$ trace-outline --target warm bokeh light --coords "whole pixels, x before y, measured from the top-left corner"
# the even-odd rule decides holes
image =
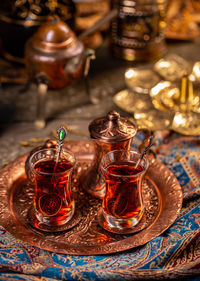
[[[186,122],[185,121],[183,114],[182,116],[182,113],[176,113],[174,117],[173,123],[174,122],[177,124],[175,125],[180,125]]]
[[[166,68],[170,67],[170,62],[166,61],[160,61],[159,66],[162,68]]]
[[[170,86],[171,84],[171,83],[167,81],[163,81],[159,83],[151,89],[151,94],[152,96],[156,96],[160,91]]]
[[[192,70],[193,74],[197,77],[196,78],[200,79],[200,63],[198,62],[196,62],[193,67],[193,72]]]
[[[138,74],[136,72],[134,69],[128,69],[125,73],[125,78],[130,79]]]

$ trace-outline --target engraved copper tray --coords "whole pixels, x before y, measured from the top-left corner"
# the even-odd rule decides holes
[[[82,190],[78,180],[81,173],[89,167],[93,158],[93,146],[91,142],[82,141],[80,142],[70,142],[65,146],[75,154],[78,161],[73,177],[73,190],[75,195],[76,205],[76,211],[71,226],[67,230],[58,232],[50,232],[40,231],[33,227],[29,212],[32,208],[33,188],[27,182],[25,174],[24,164],[28,154],[21,156],[0,171],[0,224],[4,226],[11,234],[22,240],[30,243],[40,248],[60,253],[82,255],[107,254],[122,251],[142,245],[158,236],[166,230],[175,220],[180,211],[182,204],[182,192],[179,184],[173,173],[162,164],[154,159],[150,159],[150,166],[148,170],[143,188],[145,210],[145,214],[135,230],[135,233],[121,235],[112,233],[105,230],[98,224],[98,214],[101,207],[101,200],[93,198]]]

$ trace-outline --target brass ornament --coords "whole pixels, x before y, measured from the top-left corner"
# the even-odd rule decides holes
[[[183,58],[175,54],[171,53],[169,53],[155,63],[153,67],[153,70],[157,73],[165,80],[173,82],[180,80],[181,80],[182,76],[190,74],[192,70],[192,64]]]
[[[119,92],[113,97],[114,103],[120,108],[132,114],[139,128],[145,128],[153,131],[162,130],[172,130],[185,135],[200,135],[200,125],[198,120],[200,119],[200,97],[199,93],[200,77],[200,62],[196,62],[193,64],[175,54],[168,54],[153,65],[153,70],[147,69],[143,70],[130,68],[125,73],[125,82],[128,88]],[[150,77],[151,75],[155,74],[155,72],[161,76],[164,80],[159,81],[157,84],[154,84],[155,79]]]
[[[169,129],[173,118],[173,117],[172,113],[171,115],[166,112],[155,109],[152,103],[149,95],[140,94],[134,93],[126,89],[117,93],[113,98],[114,103],[120,108],[123,110],[128,112],[134,115],[134,119],[137,124],[139,128],[146,129],[153,131],[167,129]]]
[[[173,121],[171,127],[171,129],[181,134],[191,136],[191,135],[196,136],[200,135],[200,114],[188,112],[176,112],[174,116]]]
[[[135,92],[139,94],[146,94],[148,95],[151,88],[157,84],[160,80],[159,76],[153,71],[150,69],[142,69],[132,68],[128,68],[125,72],[125,82],[129,90]]]
[[[170,128],[175,131],[181,134],[186,135],[200,135],[200,121],[199,123],[200,117],[200,97],[198,93],[194,92],[193,88],[193,84],[188,75],[184,75],[181,80],[181,85],[180,89],[168,81],[163,81],[159,83],[154,87],[150,90],[150,95],[152,99],[152,102],[156,109],[167,112],[171,115],[173,112],[173,119]]]
[[[152,97],[152,102],[155,108],[159,110],[164,111],[171,113],[171,112],[184,111],[200,112],[200,98],[198,94],[199,93],[194,92],[193,88],[192,81],[190,81],[189,76],[183,76],[181,82],[181,86],[180,88],[171,82],[169,81],[162,81],[160,82],[151,89],[150,94],[151,99]]]

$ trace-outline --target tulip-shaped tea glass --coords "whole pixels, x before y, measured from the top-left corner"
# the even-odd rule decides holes
[[[34,202],[35,214],[37,218],[40,222],[49,226],[59,226],[64,224],[69,221],[72,217],[74,213],[75,208],[75,204],[72,193],[71,184],[71,174],[76,162],[75,156],[70,152],[63,148],[62,149],[59,157],[59,161],[56,163],[57,154],[57,150],[53,148],[48,148],[37,151],[33,154],[30,159],[30,165],[34,178],[35,191],[34,196]]]
[[[101,165],[102,170],[105,178],[106,186],[106,193],[102,205],[102,210],[103,216],[105,220],[103,226],[109,230],[115,229],[124,230],[130,229],[136,225],[142,217],[143,213],[142,188],[142,184],[144,175],[147,169],[149,164],[147,158],[144,156],[137,168],[135,168],[135,165],[138,160],[140,156],[140,153],[133,151],[120,150],[116,150],[108,153],[102,158]]]

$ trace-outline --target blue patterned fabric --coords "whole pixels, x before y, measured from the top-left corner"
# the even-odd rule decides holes
[[[92,256],[76,256],[59,254],[42,250],[19,240],[10,234],[2,227],[0,227],[0,280],[40,280],[44,281],[67,280],[146,280],[177,279],[175,280],[195,281],[200,280],[200,173],[200,138],[182,138],[178,137],[173,139],[168,140],[154,148],[157,154],[157,159],[164,163],[174,172],[182,187],[184,196],[183,207],[180,214],[174,224],[160,236],[149,242],[145,245],[125,252],[110,255]]]

